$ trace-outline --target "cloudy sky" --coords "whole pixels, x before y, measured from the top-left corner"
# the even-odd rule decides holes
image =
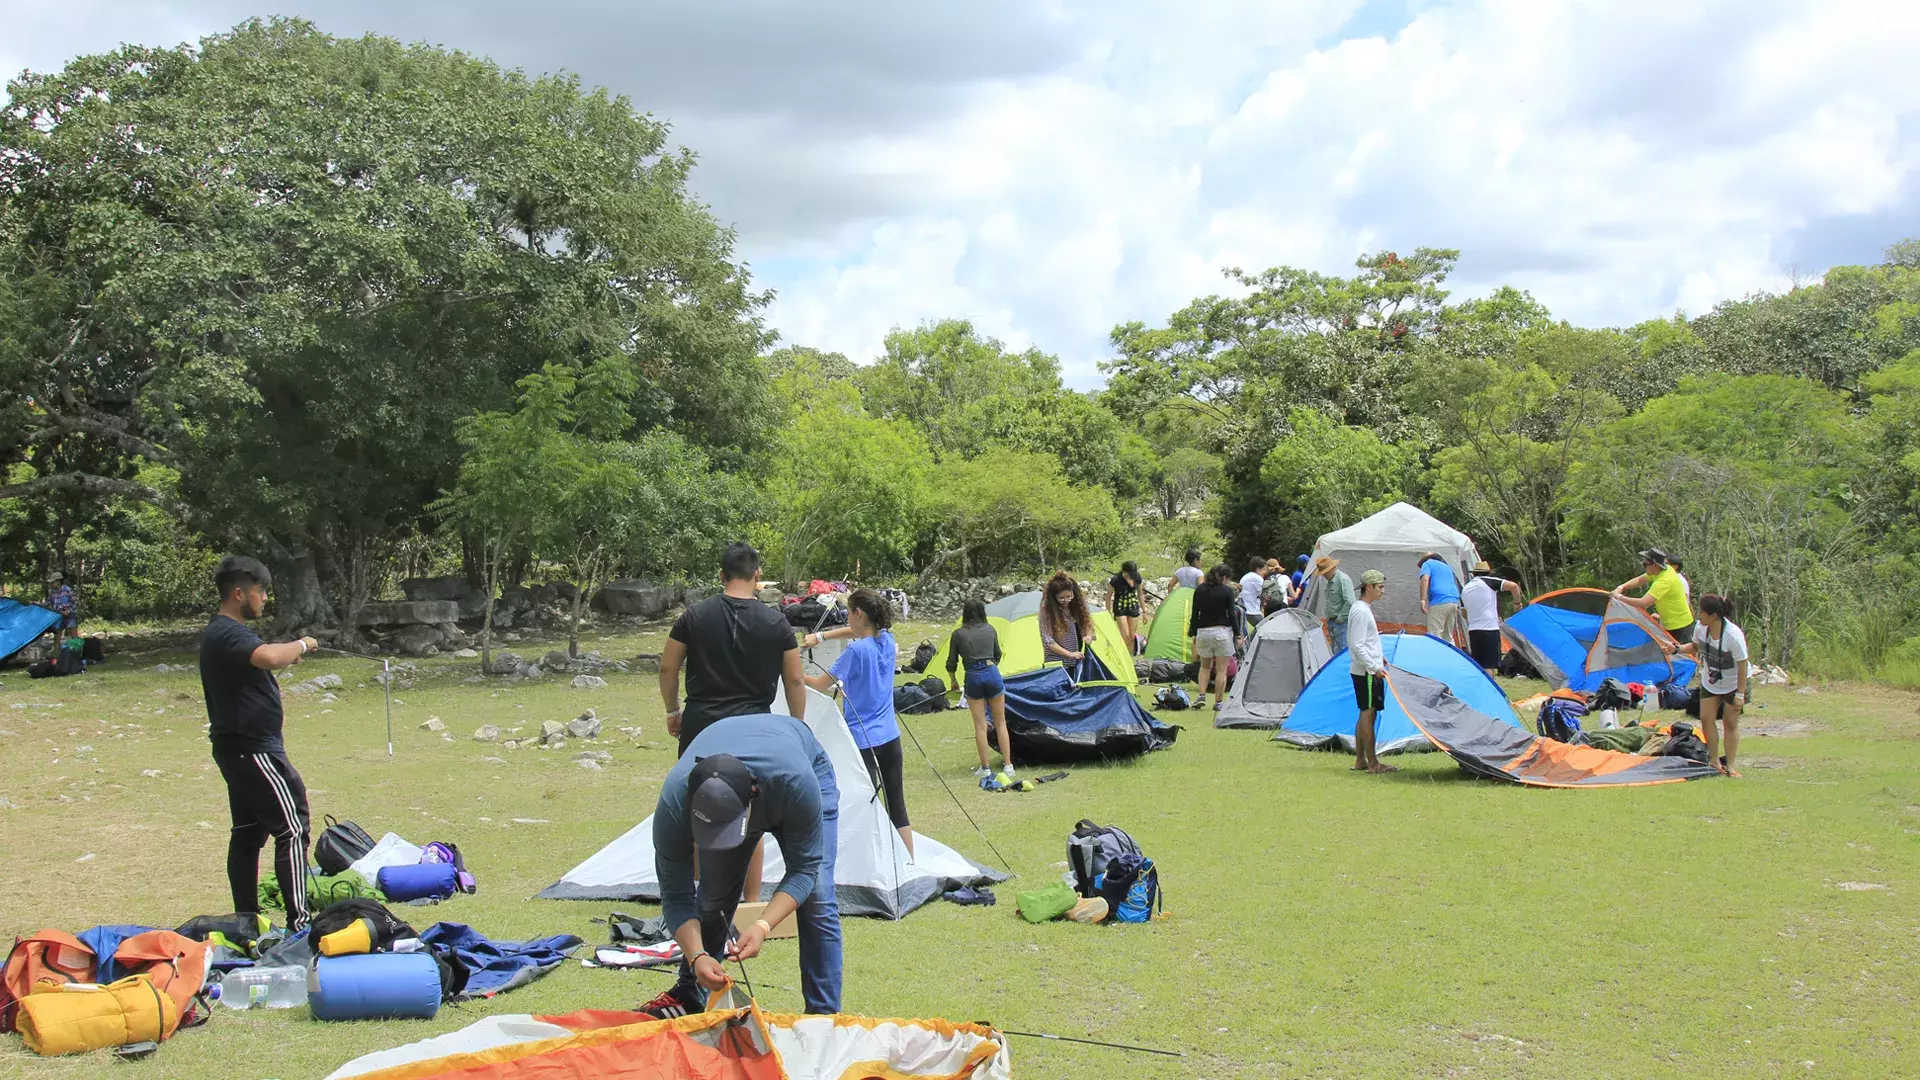
[[[741,254],[779,295],[769,317],[786,340],[871,358],[889,327],[958,315],[1010,343],[1059,353],[1073,382],[1093,386],[1115,322],[1158,322],[1196,296],[1223,290],[1220,269],[1291,264],[1339,273],[1361,252],[1426,245],[1463,248],[1456,296],[1513,283],[1576,323],[1621,325],[1819,276],[1831,264],[1873,261],[1889,242],[1920,233],[1920,2],[1905,0],[1245,0],[1241,3],[1031,0],[954,3],[632,0],[279,0],[280,8],[343,36],[372,31],[474,51],[534,72],[570,69],[672,122],[677,139],[700,153],[697,193],[741,233]],[[0,0],[0,70],[55,69],[71,56],[131,41],[163,45],[196,38],[273,9],[227,0]]]

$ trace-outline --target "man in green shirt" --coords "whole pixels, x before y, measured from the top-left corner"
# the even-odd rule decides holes
[[[1328,592],[1325,616],[1334,654],[1346,648],[1350,613],[1356,598],[1354,586],[1349,576],[1338,569],[1339,560],[1324,556],[1315,559],[1313,573],[1325,579]]]
[[[1689,598],[1689,590],[1678,572],[1670,564],[1669,556],[1659,548],[1649,548],[1639,553],[1643,561],[1643,574],[1617,587],[1612,594],[1627,604],[1645,611],[1653,612],[1664,629],[1678,642],[1684,643],[1692,640],[1694,621]],[[1625,596],[1623,591],[1642,585],[1646,587],[1645,593],[1638,597]]]

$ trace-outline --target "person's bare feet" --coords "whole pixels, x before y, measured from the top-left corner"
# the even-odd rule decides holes
[[[1381,774],[1396,773],[1400,771],[1398,767],[1377,763],[1367,769],[1368,773]]]
[[[1369,771],[1368,766],[1362,763],[1357,763],[1349,767],[1350,771],[1363,772]]]

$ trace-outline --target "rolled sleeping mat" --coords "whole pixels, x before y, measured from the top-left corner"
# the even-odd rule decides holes
[[[431,954],[421,953],[378,953],[317,958],[308,973],[308,1002],[313,1018],[323,1020],[351,1020],[408,1018],[429,1019],[435,1016],[441,1003],[442,989],[439,964]]]
[[[420,899],[445,899],[455,894],[457,883],[457,869],[450,863],[419,863],[419,864],[384,867],[377,873],[377,887],[390,901],[405,902]]]

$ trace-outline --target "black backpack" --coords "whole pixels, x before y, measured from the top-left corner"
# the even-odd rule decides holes
[[[1081,897],[1090,897],[1099,894],[1093,882],[1106,871],[1113,860],[1124,855],[1142,858],[1143,854],[1137,843],[1123,830],[1117,827],[1097,825],[1089,819],[1081,819],[1067,841],[1068,859],[1076,890]]]
[[[314,858],[324,874],[330,876],[342,873],[354,862],[370,854],[376,842],[364,829],[351,821],[341,822],[329,815],[324,817],[327,826],[314,843]]]
[[[1672,725],[1667,743],[1661,752],[1661,756],[1671,756],[1684,758],[1702,764],[1710,764],[1710,759],[1704,742],[1696,736],[1691,725],[1681,722]]]
[[[370,919],[374,929],[371,951],[380,952],[389,950],[395,941],[418,937],[418,932],[392,914],[385,906],[374,900],[366,898],[354,898],[339,901],[328,906],[313,917],[310,926],[308,940],[316,943],[328,935],[345,928],[362,918]]]
[[[1192,707],[1191,698],[1184,689],[1176,686],[1163,686],[1156,694],[1154,700],[1154,708],[1164,711],[1182,711]]]
[[[912,659],[907,665],[907,670],[914,673],[924,673],[937,655],[937,650],[931,642],[922,642],[916,647]]]
[[[945,710],[947,706],[946,694],[947,690],[946,684],[937,677],[929,676],[916,683],[911,683],[895,688],[894,695],[896,711],[915,715],[937,713]]]

